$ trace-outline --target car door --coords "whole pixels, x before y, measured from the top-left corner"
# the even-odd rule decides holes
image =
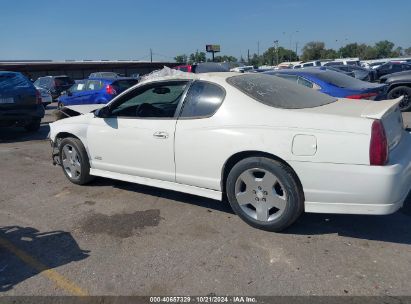
[[[85,87],[85,82],[81,81],[72,86],[67,92],[65,98],[66,99],[62,102],[68,105],[76,105],[84,103],[82,101],[84,93]]]
[[[140,86],[116,99],[98,112],[97,117],[92,118],[88,128],[87,135],[88,150],[92,168],[107,171],[174,182],[175,178],[174,145],[174,140],[176,121],[176,114],[181,106],[181,100],[189,84],[185,79],[177,81],[155,82]]]
[[[197,80],[191,86],[186,96],[180,116],[177,122],[175,142],[176,182],[178,183],[185,184],[208,189],[220,190],[221,172],[221,167],[214,161],[210,166],[210,159],[213,159],[213,153],[216,153],[222,137],[217,135],[219,135],[219,131],[213,118],[223,102],[226,92],[223,87],[215,83]]]
[[[102,82],[99,80],[88,80],[85,85],[85,89],[83,94],[82,97],[82,103],[87,104],[94,103],[95,96],[97,95],[98,89],[99,91],[102,87]]]

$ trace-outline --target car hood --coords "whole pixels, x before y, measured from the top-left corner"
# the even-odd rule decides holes
[[[86,105],[80,105],[66,106],[65,108],[69,109],[76,112],[80,114],[86,114],[98,109],[99,109],[105,106],[105,104],[90,104]]]

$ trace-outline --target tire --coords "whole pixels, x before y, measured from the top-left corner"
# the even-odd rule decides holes
[[[403,86],[398,86],[391,90],[387,95],[388,99],[393,99],[397,98],[401,96],[405,96],[402,102],[400,102],[400,110],[403,111],[409,111],[411,107],[411,87]]]
[[[41,119],[34,119],[29,123],[27,124],[23,127],[27,130],[26,131],[30,132],[34,132],[39,130],[41,122]]]
[[[63,171],[66,176],[73,184],[83,185],[88,183],[95,178],[90,175],[90,168],[89,159],[86,151],[83,145],[79,139],[70,137],[62,140],[59,149],[59,158]]]
[[[304,210],[304,197],[302,188],[294,172],[286,165],[278,161],[269,158],[261,157],[251,157],[239,161],[231,170],[227,178],[226,186],[227,196],[230,204],[235,213],[248,224],[256,228],[264,230],[278,232],[283,230],[295,222]]]

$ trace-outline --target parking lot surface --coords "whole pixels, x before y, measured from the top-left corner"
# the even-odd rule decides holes
[[[195,196],[123,182],[100,178],[87,186],[77,186],[68,181],[60,168],[51,165],[50,146],[46,138],[49,130],[48,123],[53,120],[53,105],[48,109],[39,132],[30,134],[19,128],[0,129],[0,294],[9,295],[256,295],[411,295],[411,198],[407,199],[406,206],[397,213],[387,216],[376,216],[305,214],[290,228],[283,233],[272,233],[253,229],[233,214],[228,203],[215,201]],[[404,121],[411,121],[407,113]]]

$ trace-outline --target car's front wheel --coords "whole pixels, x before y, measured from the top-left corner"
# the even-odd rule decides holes
[[[61,141],[60,145],[59,150],[60,163],[67,178],[73,183],[81,185],[85,184],[91,181],[94,177],[90,175],[90,168],[89,159],[86,151],[83,145],[79,139],[75,138],[66,138]]]
[[[252,226],[260,229],[277,232],[283,230],[295,221],[303,211],[304,207],[304,199],[303,192],[295,174],[288,166],[278,161],[264,157],[253,157],[240,160],[231,170],[227,178],[226,189],[229,202],[234,211],[238,215],[246,222]]]
[[[393,89],[389,92],[387,97],[390,99],[394,99],[400,97],[400,96],[404,96],[403,100],[400,102],[399,106],[401,111],[406,111],[410,110],[411,106],[411,88],[409,87],[404,86],[400,86]]]

